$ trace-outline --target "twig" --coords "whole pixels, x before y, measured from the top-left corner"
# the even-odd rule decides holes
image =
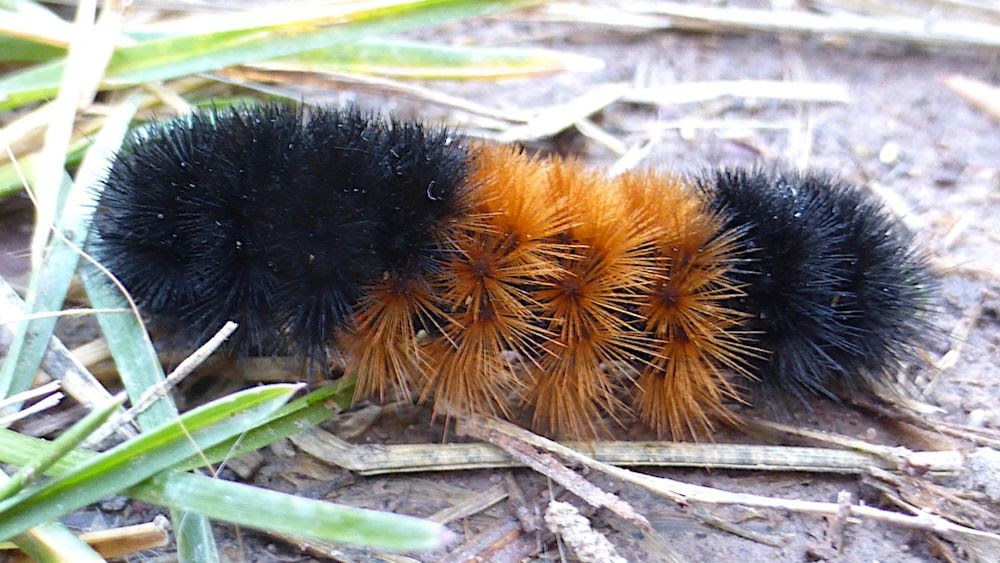
[[[206,360],[239,326],[234,322],[229,321],[208,341],[196,350],[184,360],[162,381],[146,390],[137,402],[124,413],[111,419],[100,428],[88,439],[88,443],[93,443],[101,441],[121,425],[130,423],[140,414],[161,398],[165,396],[183,379]]]
[[[511,518],[489,528],[448,553],[448,561],[466,562],[495,560],[489,555],[495,555],[497,551],[502,549],[520,536],[522,532],[518,520]]]
[[[239,326],[234,322],[228,321],[213,337],[184,360],[160,383],[144,392],[137,404],[130,408],[126,416],[134,417],[148,408],[158,400],[166,395],[170,390],[191,373],[209,357],[217,348],[221,346]]]
[[[509,501],[513,506],[515,516],[521,524],[522,530],[526,532],[535,532],[539,527],[538,514],[531,510],[523,491],[511,472],[504,472],[504,485],[507,492]]]
[[[890,410],[881,405],[855,397],[847,399],[850,403],[884,417],[911,425],[915,427],[948,436],[955,437],[981,445],[993,448],[1000,448],[1000,432],[986,428],[978,428],[942,420],[928,420],[903,411]]]
[[[970,509],[981,517],[985,516],[986,520],[979,520],[988,526],[992,523],[995,528],[995,519],[991,512],[973,503],[959,499],[942,488],[932,485],[923,496],[932,502],[916,503],[912,493],[905,492],[905,488],[913,488],[913,484],[905,483],[896,476],[873,470],[872,475],[864,480],[866,484],[877,489],[893,504],[914,514],[920,514],[931,511],[960,525],[971,525],[967,518],[960,518],[950,511],[956,509]],[[978,559],[974,557],[970,559],[983,561],[992,560],[986,554],[996,552],[996,546],[984,550],[978,538],[949,538],[968,552],[979,555]],[[929,486],[921,482],[918,486]],[[946,501],[949,505],[943,506]]]
[[[463,544],[455,546],[447,555],[447,560],[469,563],[484,561],[520,561],[529,559],[538,554],[543,545],[550,543],[554,537],[541,522],[535,530],[525,530],[518,518],[508,516],[475,536],[467,539]],[[560,494],[555,494],[562,489],[557,485],[552,485],[530,495],[530,500],[526,501],[530,512],[541,515],[541,506],[547,506],[554,494],[556,500],[564,500],[571,494],[564,491]],[[594,510],[590,506],[583,506],[580,511],[586,516]],[[530,534],[524,532],[536,532]]]
[[[976,502],[960,496],[955,493],[968,493],[969,491],[951,489],[929,482],[905,476],[891,474],[876,468],[871,468],[870,474],[863,477],[863,482],[878,488],[887,494],[892,493],[924,509],[940,515],[956,523],[968,526],[977,526],[995,529],[1000,522],[1000,516]],[[988,499],[984,498],[979,501],[988,505]]]
[[[631,506],[616,495],[607,492],[597,487],[560,463],[550,454],[540,454],[528,444],[514,436],[497,431],[492,425],[497,421],[473,417],[464,417],[459,419],[456,432],[487,441],[498,446],[536,471],[545,475],[596,508],[606,508],[620,517],[648,530],[651,526],[646,518],[634,510]]]
[[[982,314],[982,303],[964,313],[961,320],[953,329],[948,339],[951,344],[950,349],[934,362],[934,376],[921,391],[924,397],[929,396],[930,389],[938,379],[942,373],[948,371],[958,363],[964,348],[975,325],[979,320]]]
[[[846,527],[852,503],[852,496],[850,492],[842,489],[837,496],[838,511],[828,522],[828,538],[834,548],[838,553],[842,553],[845,545],[845,539]]]
[[[650,476],[602,463],[572,449],[503,421],[491,420],[491,429],[518,438],[536,447],[545,449],[567,459],[620,479],[637,484],[684,505],[695,503],[715,505],[738,505],[785,510],[793,512],[834,516],[842,510],[837,503],[778,498],[742,493],[736,493],[704,486],[694,485],[671,479]],[[850,505],[850,516],[880,521],[903,527],[947,534],[957,534],[965,538],[988,543],[1000,551],[1000,535],[958,525],[938,516],[924,512],[912,516],[861,505]]]

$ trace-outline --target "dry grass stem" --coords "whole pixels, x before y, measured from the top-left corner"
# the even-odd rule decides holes
[[[157,515],[152,522],[141,524],[97,531],[80,533],[78,537],[93,548],[104,558],[119,558],[166,546],[169,541],[170,522],[162,515]],[[34,560],[21,553],[11,553],[16,548],[13,544],[5,543],[0,546],[0,553],[4,553],[7,561],[20,563]]]
[[[43,385],[14,395],[0,400],[0,410],[5,409],[10,406],[21,403],[25,401],[59,392],[60,385],[60,381],[52,381]]]
[[[995,119],[1000,121],[1000,88],[975,79],[959,75],[953,75],[943,79],[943,83],[961,96],[972,105]]]
[[[347,73],[325,72],[295,72],[268,70],[251,65],[228,69],[221,71],[223,76],[240,80],[249,80],[284,84],[309,85],[334,91],[343,90],[366,92],[383,96],[401,95],[408,98],[462,111],[470,114],[493,118],[510,123],[525,122],[529,116],[518,111],[497,109],[420,86],[385,78]]]
[[[0,427],[6,427],[15,422],[49,409],[59,404],[64,396],[62,392],[55,392],[41,399],[29,406],[4,416],[0,417]],[[18,395],[12,395],[12,399],[18,397]]]
[[[82,308],[71,308],[58,311],[52,311],[29,314],[24,314],[11,318],[7,318],[0,320],[0,325],[7,324],[13,324],[35,320],[51,318],[86,316],[101,314],[109,314],[130,313],[129,309],[118,308],[104,309]]]
[[[552,136],[568,128],[621,99],[632,87],[626,83],[608,83],[597,85],[578,97],[565,103],[552,107],[535,109],[524,125],[515,125],[497,135],[496,140],[505,143],[534,140]]]
[[[951,474],[958,470],[962,459],[954,452],[912,452],[909,457],[902,458],[835,449],[731,444],[708,444],[649,442],[592,442],[588,443],[567,443],[569,447],[588,452],[594,459],[614,465],[639,466],[717,468],[763,471],[797,471],[842,474],[862,474],[873,466],[892,471],[901,471],[912,462],[934,474]],[[425,444],[357,445],[351,444],[321,429],[315,428],[295,435],[290,438],[300,449],[327,463],[348,469],[362,475],[431,471],[441,471],[524,466],[518,460],[489,444]],[[905,466],[900,465],[899,459],[908,460]]]
[[[468,517],[488,509],[507,498],[508,494],[505,488],[501,485],[496,485],[480,493],[474,494],[447,508],[437,512],[428,517],[429,520],[445,524]]]
[[[1000,47],[1000,26],[967,21],[938,20],[894,15],[869,17],[846,13],[823,15],[803,11],[787,10],[748,9],[729,6],[710,6],[672,2],[625,1],[619,3],[619,8],[602,7],[598,9],[577,3],[565,2],[547,4],[526,17],[533,19],[620,27],[673,29],[711,33],[730,33],[753,32],[819,35],[837,35],[913,43],[918,45]]]
[[[20,423],[16,429],[19,433],[36,437],[43,437],[60,432],[68,428],[74,423],[84,417],[89,412],[86,406],[76,404],[71,407],[57,410],[47,414],[46,416],[31,418]]]
[[[700,103],[723,98],[763,99],[806,102],[849,103],[851,99],[846,85],[839,83],[807,82],[772,80],[733,80],[677,83],[634,88],[623,96],[623,100],[627,102],[657,105],[673,105],[691,103]]]
[[[728,521],[706,510],[699,507],[689,507],[689,514],[706,525],[716,528],[720,530],[755,542],[774,547],[782,547],[787,543],[785,539],[777,535],[761,533],[748,528]]]
[[[573,123],[577,130],[583,135],[604,146],[617,155],[624,155],[628,149],[624,142],[596,124],[590,118],[584,118]]]
[[[105,404],[113,397],[107,390],[94,376],[62,343],[59,339],[52,336],[40,366],[42,371],[54,380],[58,381],[63,391],[90,410]],[[24,303],[14,290],[0,277],[0,318],[6,318],[23,314]],[[0,356],[5,354],[13,333],[9,326],[0,323]],[[135,429],[130,426],[122,426],[117,430],[122,437],[129,438],[136,434]]]
[[[743,417],[741,422],[751,428],[773,430],[869,454],[876,456],[886,462],[891,466],[904,471],[918,469],[922,471],[929,469],[928,461],[936,467],[936,472],[958,472],[962,466],[962,455],[956,451],[915,452],[904,447],[898,446],[893,447],[874,444],[852,437],[791,426],[779,423]]]
[[[112,359],[111,353],[104,338],[99,338],[69,350],[73,357],[82,365],[89,368],[99,363]]]
[[[53,117],[55,107],[53,103],[47,102],[17,117],[0,130],[0,147],[11,147],[14,153],[23,153],[26,149],[22,146],[31,143],[40,147],[40,133]],[[0,154],[0,162],[10,161],[5,150],[4,154]]]
[[[55,223],[58,191],[65,172],[63,165],[72,136],[78,108],[85,106],[92,98],[84,103],[84,98],[90,90],[90,85],[97,83],[103,73],[108,59],[90,59],[91,49],[95,43],[104,41],[96,36],[95,17],[97,9],[95,0],[83,0],[77,6],[71,43],[68,50],[58,93],[53,104],[51,118],[47,125],[40,159],[48,165],[39,168],[36,180],[32,188],[36,210],[36,221],[31,243],[32,271],[38,271],[42,263],[52,227]]]
[[[935,361],[933,365],[932,378],[926,386],[921,391],[925,397],[929,395],[930,389],[942,373],[954,367],[960,359],[963,350],[967,343],[973,328],[982,315],[982,307],[980,306],[966,312],[961,321],[954,327],[948,339],[952,344],[948,351]]]

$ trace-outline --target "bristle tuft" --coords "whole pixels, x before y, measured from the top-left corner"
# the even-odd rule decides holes
[[[517,376],[533,362],[536,344],[549,338],[545,329],[537,324],[538,306],[529,292],[534,285],[560,271],[552,256],[560,251],[552,242],[553,237],[565,228],[566,220],[560,209],[545,205],[538,187],[544,180],[542,164],[518,151],[505,147],[486,146],[478,148],[470,162],[469,181],[476,193],[471,212],[453,222],[448,229],[448,255],[437,278],[437,286],[445,316],[439,328],[443,334],[432,346],[429,355],[435,360],[435,367],[428,375],[421,398],[435,397],[435,414],[449,411],[496,414],[509,414],[509,396],[520,393],[525,383]]]
[[[609,415],[614,419],[629,410],[620,399],[621,381],[634,378],[631,365],[636,358],[653,353],[651,340],[633,326],[637,313],[637,295],[655,283],[656,267],[648,253],[655,243],[656,227],[642,215],[627,208],[612,182],[597,172],[585,168],[577,161],[552,161],[547,165],[547,184],[551,207],[565,206],[569,213],[569,227],[562,237],[566,250],[559,262],[564,271],[535,293],[548,329],[555,337],[542,346],[542,353],[527,400],[535,407],[534,424],[559,435],[591,437],[606,433],[604,418]]]
[[[857,189],[821,176],[728,170],[702,180],[713,209],[726,219],[726,227],[742,232],[747,252],[733,275],[747,293],[729,305],[749,315],[744,327],[757,334],[756,342],[767,354],[753,361],[753,368],[765,389],[780,391],[775,395],[804,398],[810,395],[834,397],[843,389],[862,387],[883,378],[911,356],[922,325],[921,316],[929,278],[921,258],[911,250],[910,242],[877,202]]]
[[[641,303],[642,329],[656,339],[657,351],[644,365],[636,389],[639,417],[661,436],[668,434],[675,438],[710,435],[713,420],[733,420],[725,402],[738,400],[739,395],[731,375],[748,375],[745,357],[750,349],[738,331],[742,315],[726,306],[727,301],[744,294],[729,277],[739,245],[739,234],[722,230],[721,221],[706,212],[702,203],[683,180],[653,173],[624,175],[619,181],[626,202],[632,209],[645,214],[659,227],[654,253],[660,273],[656,284],[644,293]]]

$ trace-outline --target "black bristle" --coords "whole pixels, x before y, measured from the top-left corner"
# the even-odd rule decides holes
[[[912,354],[930,279],[920,257],[910,249],[910,241],[876,201],[859,190],[823,176],[773,173],[766,171],[723,170],[701,181],[712,208],[725,219],[725,227],[742,231],[746,252],[733,277],[747,294],[731,305],[749,316],[745,328],[752,332],[765,357],[754,361],[755,372],[763,389],[786,391],[803,398],[809,395],[835,396],[837,391],[880,379]]]
[[[877,378],[883,375],[890,375],[904,363],[913,359],[915,348],[935,331],[927,319],[929,298],[935,286],[929,272],[925,256],[914,247],[912,239],[874,197],[851,186],[828,179],[812,177],[806,180],[818,184],[812,188],[828,195],[828,204],[844,233],[842,253],[846,257],[843,279],[839,286],[842,298],[836,305],[839,322],[852,330],[852,346],[835,354],[836,361],[849,373],[859,373]]]
[[[413,123],[391,120],[387,132],[377,149],[385,160],[391,176],[390,180],[376,187],[376,191],[370,198],[370,215],[383,225],[374,241],[376,253],[387,270],[407,271],[413,269],[425,269],[433,265],[426,260],[430,255],[419,250],[427,247],[427,234],[443,215],[452,215],[462,205],[462,195],[456,191],[466,183],[466,150],[456,150],[457,139],[446,129],[428,127]]]
[[[198,344],[231,319],[241,325],[231,345],[242,353],[301,353],[316,359],[337,328],[348,322],[351,309],[365,287],[388,271],[433,253],[434,223],[454,212],[461,195],[467,149],[446,131],[413,124],[389,123],[354,109],[318,110],[307,119],[299,109],[277,104],[204,111],[151,125],[130,138],[119,152],[104,183],[95,221],[94,253],[128,289],[143,312],[152,315],[164,329],[182,334],[192,344]]]

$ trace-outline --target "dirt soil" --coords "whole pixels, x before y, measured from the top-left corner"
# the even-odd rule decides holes
[[[970,49],[929,49],[871,40],[750,34],[725,36],[613,29],[590,26],[493,21],[449,26],[423,35],[428,39],[542,46],[601,58],[607,67],[595,72],[493,82],[432,82],[425,86],[491,106],[521,110],[568,101],[610,81],[655,85],[712,80],[760,79],[832,82],[846,86],[851,100],[846,103],[781,102],[727,98],[708,102],[657,107],[618,102],[591,116],[594,123],[630,147],[645,143],[659,127],[683,118],[730,124],[722,128],[667,127],[639,166],[688,172],[723,165],[799,166],[832,173],[882,194],[931,254],[941,284],[934,317],[939,330],[926,354],[932,364],[951,350],[955,363],[940,368],[916,366],[904,376],[921,392],[917,399],[944,410],[929,417],[1000,430],[1000,290],[1000,238],[993,222],[1000,214],[1000,123],[976,109],[943,84],[942,79],[956,73],[994,84],[1000,83],[1000,53]],[[820,517],[735,507],[703,511],[764,537],[769,543],[748,539],[705,524],[688,510],[636,487],[591,474],[594,483],[620,495],[652,521],[656,534],[641,534],[602,511],[586,513],[628,561],[813,561],[818,560],[899,562],[940,560],[940,553],[927,533],[871,522],[849,525],[842,553],[829,549],[826,521]],[[448,473],[363,477],[319,463],[287,442],[268,449],[249,469],[247,479],[259,484],[353,505],[428,516],[494,487],[509,487],[513,478],[535,511],[543,509],[550,495],[577,503],[531,470],[479,470]],[[834,502],[842,489],[876,507],[886,505],[879,493],[856,478],[823,475],[691,470],[646,470],[692,483],[771,496]],[[798,413],[793,423],[882,443],[919,449],[956,448],[971,453],[970,443],[932,439],[844,404],[816,401],[811,411]],[[420,407],[384,407],[376,423],[354,441],[365,443],[440,442],[446,431]],[[257,532],[217,525],[224,556],[254,561],[297,561],[319,557]],[[27,212],[6,201],[0,208],[0,274],[24,283]],[[506,500],[451,524],[459,545],[514,521],[516,504]],[[316,92],[316,99],[352,99],[388,110],[454,122],[464,116],[435,106],[392,97]],[[573,130],[534,147],[576,155],[597,166],[612,166],[620,155]],[[132,523],[151,515],[150,506],[113,501],[78,514],[77,525]],[[508,538],[531,560],[559,559],[559,550],[549,534],[519,532]],[[726,430],[714,437],[718,442],[771,443],[770,438]],[[340,558],[355,561],[388,560],[374,554],[343,550]],[[632,422],[618,439],[651,439],[650,435]],[[417,561],[451,561],[455,553],[410,555]],[[764,419],[773,416],[767,409],[743,409]],[[343,424],[331,423],[325,426],[336,433]],[[62,332],[72,341],[74,329]],[[957,328],[961,339],[948,337]],[[223,477],[239,478],[228,469]]]

